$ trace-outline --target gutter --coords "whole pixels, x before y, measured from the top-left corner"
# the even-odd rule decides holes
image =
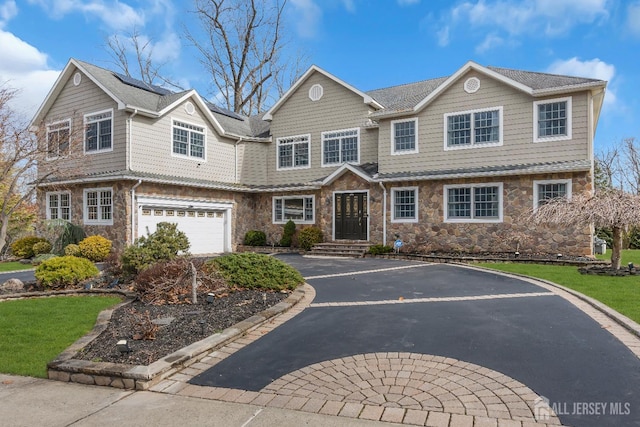
[[[131,195],[131,245],[135,241],[134,236],[135,236],[136,226],[136,208],[134,208],[135,202],[135,189],[142,183],[142,179],[139,179],[137,183],[133,185],[130,191]]]
[[[383,245],[385,245],[386,247],[387,241],[387,192],[386,188],[383,183],[379,181],[378,183],[381,188],[382,188],[383,192]]]

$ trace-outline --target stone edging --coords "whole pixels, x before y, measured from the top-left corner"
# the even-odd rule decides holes
[[[300,285],[289,297],[275,305],[222,331],[176,351],[149,365],[138,365],[120,364],[108,362],[96,362],[74,359],[75,354],[96,337],[106,328],[114,310],[121,305],[130,303],[126,301],[111,309],[105,310],[100,314],[93,330],[88,334],[78,340],[54,360],[48,364],[48,378],[54,380],[104,386],[108,386],[125,389],[146,390],[161,380],[183,368],[195,363],[212,351],[245,334],[248,330],[260,325],[275,316],[287,311],[304,298],[305,292]]]
[[[432,255],[412,253],[389,253],[375,255],[365,254],[365,257],[377,257],[387,259],[394,259],[415,260],[436,263],[445,263],[462,264],[482,262],[495,263],[512,263],[535,264],[545,264],[565,266],[608,266],[611,262],[598,260],[591,261],[569,260],[558,260],[542,258],[511,258],[487,257],[459,256],[461,257]]]

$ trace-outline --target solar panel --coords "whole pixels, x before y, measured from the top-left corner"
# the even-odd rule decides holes
[[[215,105],[208,101],[205,101],[205,102],[207,106],[212,112],[224,115],[231,118],[239,120],[243,120],[246,118],[238,114],[227,109],[224,109]]]
[[[165,88],[156,85],[148,84],[140,80],[118,73],[113,74],[120,79],[124,83],[131,86],[157,94],[162,96],[172,94],[173,92]]]

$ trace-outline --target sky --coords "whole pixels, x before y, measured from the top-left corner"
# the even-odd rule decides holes
[[[640,137],[640,0],[288,0],[285,12],[286,36],[289,41],[290,55],[305,52],[308,65],[315,64],[356,88],[365,91],[450,75],[470,60],[484,65],[595,78],[609,81],[595,141],[596,153],[625,138]],[[19,90],[13,107],[30,119],[41,104],[71,56],[116,71],[112,57],[105,45],[109,37],[131,33],[134,29],[153,44],[153,59],[164,65],[161,72],[186,88],[193,88],[209,99],[215,99],[196,51],[184,36],[186,29],[197,29],[192,0],[0,0],[0,84]]]

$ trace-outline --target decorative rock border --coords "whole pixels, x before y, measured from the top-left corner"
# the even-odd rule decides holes
[[[377,255],[365,254],[365,257],[376,257],[388,259],[392,259],[415,260],[436,263],[477,263],[481,262],[494,263],[512,263],[543,264],[584,267],[589,266],[601,266],[603,267],[610,266],[610,262],[598,260],[579,260],[559,259],[537,258],[509,258],[477,256],[461,256],[437,255],[410,253],[390,253]]]

